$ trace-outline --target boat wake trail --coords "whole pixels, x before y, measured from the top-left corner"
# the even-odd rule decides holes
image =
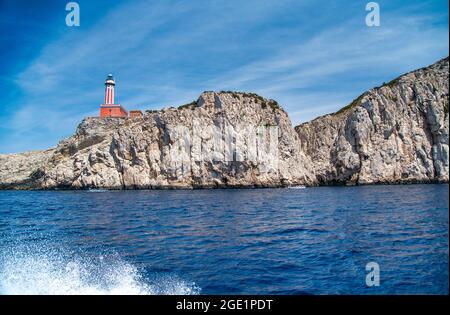
[[[155,279],[147,279],[140,273],[136,267],[122,259],[117,255],[100,255],[95,257],[83,255],[75,255],[63,250],[49,250],[34,246],[18,248],[4,251],[0,254],[0,294],[13,294],[74,295],[176,295],[198,294],[200,290],[195,284],[184,281],[173,276],[159,276]]]

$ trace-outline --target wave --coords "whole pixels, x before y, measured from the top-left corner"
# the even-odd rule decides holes
[[[135,266],[123,260],[117,255],[100,255],[96,256],[76,255],[63,250],[48,250],[41,247],[34,246],[30,247],[19,248],[3,251],[0,255],[0,294],[13,295],[17,294],[26,295],[156,295],[183,295],[198,294],[201,290],[193,283],[187,282],[174,276],[162,275],[156,276],[152,279],[145,278]]]

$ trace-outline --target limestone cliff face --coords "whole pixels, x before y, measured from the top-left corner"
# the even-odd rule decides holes
[[[409,73],[380,87],[366,92],[339,112],[321,117],[293,128],[287,114],[275,101],[265,99],[255,94],[230,92],[203,92],[197,101],[180,107],[146,112],[143,118],[131,119],[110,119],[87,118],[79,125],[75,134],[47,151],[0,155],[0,189],[77,189],[96,188],[119,189],[152,188],[264,187],[279,187],[293,185],[370,184],[383,183],[448,182],[449,166],[448,133],[449,129],[448,94],[449,67],[447,58],[429,67]]]
[[[314,161],[314,170],[319,184],[360,184],[430,182],[437,181],[448,182],[449,166],[449,115],[448,111],[449,99],[449,62],[446,58],[426,68],[417,70],[402,76],[380,87],[370,90],[359,97],[353,103],[334,114],[324,116],[296,127],[302,143],[301,149]]]
[[[28,176],[2,178],[3,187],[18,188],[41,188],[45,189],[62,188],[80,189],[87,188],[129,189],[138,188],[257,187],[274,187],[297,184],[312,185],[315,180],[311,161],[301,152],[299,139],[287,115],[274,101],[252,94],[229,92],[204,92],[196,102],[176,109],[172,108],[159,111],[147,112],[142,119],[111,119],[86,118],[79,126],[74,136],[60,142],[56,148],[36,159],[33,167],[29,167]],[[3,155],[2,159],[14,159]]]
[[[43,166],[52,155],[54,153],[54,149],[50,149],[45,151],[32,151],[23,153],[11,154],[0,154],[0,189],[18,189],[22,188],[25,189],[33,187],[33,183],[36,178],[40,176],[38,169],[39,166]]]

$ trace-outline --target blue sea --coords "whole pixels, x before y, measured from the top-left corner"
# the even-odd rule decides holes
[[[128,191],[0,191],[0,294],[7,294],[448,294],[449,249],[448,245],[449,213],[448,209],[449,185],[430,185],[343,187],[323,187],[299,189],[240,189],[218,190]],[[379,266],[379,286],[368,286],[366,265],[373,261]]]

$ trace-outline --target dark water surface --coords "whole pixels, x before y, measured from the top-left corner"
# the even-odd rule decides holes
[[[0,191],[0,293],[127,294],[362,294],[448,294],[448,245],[448,185],[410,185],[405,186],[327,187],[299,189],[215,190],[174,191],[64,191],[58,192],[18,191]],[[371,261],[380,265],[380,287],[366,286],[366,265]]]

